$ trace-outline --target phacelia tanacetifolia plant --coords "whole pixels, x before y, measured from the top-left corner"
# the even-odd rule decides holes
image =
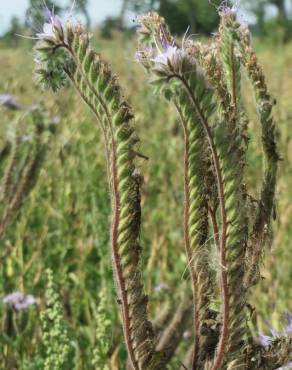
[[[234,9],[222,8],[219,32],[209,45],[184,39],[181,45],[172,37],[164,20],[154,12],[140,18],[139,43],[136,59],[145,67],[155,92],[162,95],[175,106],[181,121],[184,140],[184,222],[185,248],[190,272],[193,297],[192,303],[186,293],[173,317],[165,322],[159,331],[148,319],[147,302],[141,277],[139,236],[141,215],[140,202],[140,187],[142,178],[135,161],[138,153],[134,145],[139,141],[133,125],[133,112],[124,98],[116,77],[101,57],[90,48],[88,34],[81,25],[74,25],[70,22],[62,23],[58,17],[51,15],[50,22],[46,23],[35,48],[37,65],[36,72],[39,83],[55,91],[70,81],[96,118],[104,137],[112,211],[111,234],[111,253],[118,298],[121,308],[124,336],[128,354],[127,368],[137,370],[166,368],[180,342],[192,307],[194,339],[184,366],[190,369],[274,369],[291,361],[291,338],[287,336],[279,338],[264,347],[254,342],[247,327],[249,290],[259,279],[259,270],[270,226],[274,203],[278,157],[275,139],[275,124],[271,114],[273,103],[267,91],[264,77],[251,45],[248,29],[238,24]],[[253,87],[261,124],[264,159],[264,175],[255,218],[250,213],[250,198],[245,174],[248,137],[248,118],[244,108],[240,84],[242,66],[246,70]],[[217,257],[216,269],[212,268],[211,257],[215,252]]]

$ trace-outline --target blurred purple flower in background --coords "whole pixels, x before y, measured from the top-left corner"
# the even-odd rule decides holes
[[[286,326],[283,329],[279,331],[274,328],[271,326],[270,328],[271,336],[263,335],[261,332],[255,339],[256,342],[264,347],[268,347],[274,340],[279,339],[282,337],[286,337],[292,335],[292,313],[288,311],[286,311],[283,316],[284,321],[286,322]],[[279,368],[281,369],[292,369],[292,367],[286,368],[288,367]],[[289,363],[290,365],[290,367],[292,363]]]
[[[13,110],[21,110],[22,108],[17,102],[16,98],[13,95],[9,94],[0,94],[0,104],[8,109]]]
[[[257,343],[264,347],[267,347],[272,343],[273,337],[267,336],[260,333],[256,338],[255,337],[256,343]]]
[[[292,362],[287,363],[289,364],[284,365],[279,368],[275,369],[278,370],[287,370],[292,369]]]
[[[238,12],[238,2],[236,3],[231,7],[227,1],[223,1],[219,7],[218,6],[218,11],[221,16],[236,16]]]
[[[283,332],[282,330],[283,335],[291,335],[292,333],[292,313],[288,311],[287,310],[284,314],[284,318],[288,325],[283,329]]]
[[[134,56],[134,60],[137,62],[141,62],[142,59],[144,55],[144,53],[140,51],[136,51]]]
[[[169,289],[169,285],[164,282],[163,282],[159,283],[159,284],[155,286],[154,290],[157,294],[158,293],[162,291],[167,290]]]
[[[32,295],[28,295],[26,296],[21,292],[17,291],[7,295],[3,298],[3,303],[8,305],[14,309],[14,310],[19,311],[27,309],[30,306],[36,304],[36,300]]]

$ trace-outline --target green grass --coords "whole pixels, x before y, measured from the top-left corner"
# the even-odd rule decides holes
[[[0,296],[19,289],[38,298],[38,306],[16,317],[17,333],[14,337],[0,336],[0,368],[40,369],[45,350],[41,344],[40,311],[44,310],[45,302],[46,268],[52,268],[64,309],[64,317],[69,329],[75,369],[92,369],[91,361],[95,338],[95,318],[100,290],[106,295],[107,314],[111,323],[107,338],[110,348],[112,369],[122,369],[126,354],[120,339],[122,334],[114,292],[109,251],[109,195],[107,190],[104,148],[99,131],[92,115],[70,88],[55,95],[44,93],[37,88],[32,79],[33,57],[30,44],[26,43],[13,50],[0,45],[0,93],[8,92],[17,96],[20,103],[27,106],[43,101],[52,116],[57,115],[61,120],[55,140],[52,145],[38,182],[17,219],[8,230],[5,240],[0,241]],[[182,217],[183,213],[182,158],[183,148],[182,135],[176,113],[157,97],[153,96],[142,70],[133,60],[135,42],[117,34],[115,39],[108,41],[97,39],[95,46],[111,64],[120,77],[121,83],[136,113],[136,125],[141,141],[139,149],[149,160],[140,159],[139,165],[144,177],[142,192],[143,225],[141,234],[146,287],[152,298],[150,302],[151,316],[156,316],[152,309],[154,301],[162,302],[168,298],[174,299],[172,290],[156,293],[153,288],[161,282],[177,287],[182,285],[186,264],[183,248]],[[272,95],[278,100],[274,115],[278,124],[281,159],[279,184],[277,194],[277,217],[274,224],[274,239],[271,249],[267,250],[262,282],[256,289],[252,302],[256,309],[259,328],[265,331],[264,321],[268,320],[279,326],[282,311],[292,310],[292,226],[291,222],[292,210],[291,202],[292,192],[292,142],[291,135],[292,113],[291,97],[292,83],[291,67],[292,61],[292,45],[271,46],[260,43],[258,48],[260,61],[263,66]],[[257,138],[258,126],[253,97],[245,93],[245,98],[252,116],[249,155],[250,170],[248,180],[256,194],[261,171],[261,149]],[[0,108],[1,118],[0,132],[2,136],[12,120],[17,118],[20,113],[12,113]],[[0,316],[4,326],[6,318],[4,305],[0,303]]]

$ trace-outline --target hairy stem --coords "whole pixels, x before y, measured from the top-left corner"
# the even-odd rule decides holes
[[[209,212],[211,220],[212,227],[213,229],[213,233],[215,244],[219,252],[220,245],[220,241],[219,232],[218,224],[216,216],[216,210],[212,209],[214,208],[209,207]]]
[[[188,83],[184,77],[176,74],[172,77],[179,79],[181,82],[194,107],[204,129],[206,136],[212,155],[213,163],[216,174],[221,214],[222,226],[220,244],[220,268],[221,284],[223,307],[223,315],[222,330],[219,342],[219,344],[212,370],[218,370],[220,367],[224,356],[228,335],[229,307],[229,292],[227,280],[226,255],[227,220],[225,201],[224,187],[220,164],[220,163],[216,148],[211,131],[211,129],[203,114],[197,101]],[[195,370],[196,365],[193,365],[193,370]]]

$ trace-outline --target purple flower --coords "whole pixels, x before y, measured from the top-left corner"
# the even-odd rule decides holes
[[[17,291],[7,295],[3,298],[3,303],[8,305],[14,309],[14,310],[19,311],[27,309],[30,306],[36,304],[36,300],[32,295],[28,295],[26,296],[21,292]]]
[[[141,51],[136,51],[134,56],[134,60],[137,62],[141,62],[142,59],[144,55],[145,54]]]
[[[255,339],[257,343],[264,347],[268,347],[272,342],[273,341],[273,337],[267,336],[260,333]]]
[[[271,329],[270,328],[273,337],[277,338],[285,336],[288,336],[292,334],[292,316],[291,312],[287,311],[283,314],[283,322],[286,324],[281,331],[279,331],[275,330],[272,326]]]
[[[60,18],[52,12],[47,11],[49,12],[48,17],[48,22],[44,23],[42,32],[39,33],[38,32],[36,36],[40,39],[51,41],[57,41],[61,38],[62,39],[64,35],[63,26],[63,24]]]
[[[217,8],[218,10],[219,15],[224,16],[231,17],[235,17],[237,13],[239,5],[239,1],[237,1],[233,4],[232,8],[229,4],[229,1],[226,0],[222,2],[221,5]]]
[[[280,332],[272,327],[271,328],[270,330],[273,338],[279,338],[277,337],[281,336],[281,332]]]
[[[166,45],[163,52],[159,52],[152,60],[153,61],[156,63],[161,63],[159,64],[167,65],[169,61],[181,59],[183,58],[185,54],[184,51],[176,46],[170,45]]]
[[[279,331],[274,328],[270,325],[269,324],[270,328],[271,336],[267,336],[260,333],[255,339],[256,342],[261,345],[265,347],[267,347],[271,344],[273,340],[282,338],[283,337],[288,336],[292,334],[292,316],[291,312],[288,311],[284,313],[283,317],[287,324],[283,329]],[[282,368],[285,369],[287,368]]]
[[[284,318],[288,325],[283,329],[282,334],[285,335],[291,335],[292,333],[292,313],[288,311],[286,311],[283,316],[284,316]]]
[[[223,5],[224,6],[219,7],[219,14],[224,16],[231,17],[235,17],[236,15],[236,10],[234,6],[232,7],[227,6]]]
[[[17,102],[16,98],[13,96],[9,94],[0,94],[0,104],[8,109],[13,110],[21,110],[22,108]]]

